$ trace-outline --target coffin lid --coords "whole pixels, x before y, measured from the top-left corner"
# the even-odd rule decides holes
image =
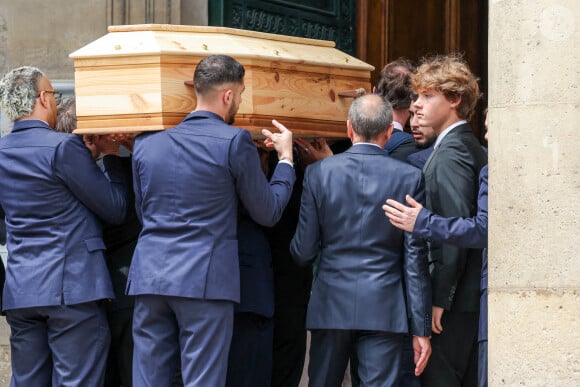
[[[246,58],[253,59],[263,59],[269,61],[280,61],[310,65],[337,67],[344,69],[372,71],[374,67],[335,48],[335,42],[258,32],[224,27],[152,24],[130,25],[108,26],[108,34],[69,54],[75,60],[75,67],[82,66],[82,60],[76,63],[77,59],[101,57],[148,56],[152,54],[206,56],[214,54],[227,54],[239,60]],[[302,49],[304,45],[317,48],[306,50]],[[127,34],[124,39],[123,32]]]
[[[352,99],[358,92],[370,89],[370,73],[374,67],[335,48],[335,42],[220,27],[147,24],[141,25],[110,26],[107,34],[70,54],[75,66],[75,89],[78,124],[75,134],[130,133],[167,129],[177,125],[196,105],[196,96],[191,85],[195,66],[205,57],[214,54],[225,54],[236,58],[246,68],[245,91],[236,118],[236,125],[247,129],[255,136],[261,136],[261,127],[271,127],[271,120],[275,118],[287,125],[298,136],[344,137],[346,116]]]

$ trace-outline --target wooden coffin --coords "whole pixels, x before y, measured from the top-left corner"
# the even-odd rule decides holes
[[[271,119],[276,118],[299,136],[311,136],[331,138],[345,137],[346,130],[345,123],[354,90],[361,88],[370,91],[370,73],[374,67],[336,49],[334,42],[293,37],[213,26],[149,25],[110,26],[106,35],[70,54],[74,61],[76,106],[78,121],[77,134],[128,133],[166,129],[174,126],[196,107],[195,91],[191,86],[194,69],[201,59],[212,54],[227,54],[241,62],[246,70],[243,100],[236,117],[235,125],[249,130],[257,137],[263,127],[272,128]]]

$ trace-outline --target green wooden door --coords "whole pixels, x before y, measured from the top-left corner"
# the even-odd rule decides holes
[[[290,1],[278,0],[209,0],[209,25],[229,27],[271,33],[301,37],[334,41],[337,48],[354,56],[356,51],[356,2],[351,0],[294,0]]]

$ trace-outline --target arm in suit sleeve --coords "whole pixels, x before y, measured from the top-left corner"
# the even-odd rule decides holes
[[[413,232],[415,236],[427,238],[435,242],[452,244],[458,247],[471,248],[482,248],[487,247],[488,231],[488,182],[487,165],[481,171],[479,180],[478,211],[475,217],[469,218],[453,217],[447,218],[434,214],[423,207],[418,215]]]
[[[132,159],[132,172],[133,180],[134,200],[134,204],[138,220],[143,225],[143,218],[141,205],[142,203],[142,199],[141,184],[139,172],[139,164],[133,156]],[[139,140],[136,138],[136,142]]]
[[[125,220],[127,208],[127,190],[121,161],[115,156],[104,156],[105,175],[97,165],[81,140],[76,136],[70,136],[58,145],[55,153],[53,167],[57,177],[61,179],[69,189],[86,207],[103,220],[112,224],[120,224]]]
[[[453,146],[439,150],[438,161],[434,166],[436,179],[432,191],[436,191],[432,203],[432,210],[444,217],[472,217],[474,214],[477,185],[477,173],[474,168],[472,158],[466,149],[459,146]],[[468,250],[457,247],[450,244],[441,244],[438,251],[432,248],[431,258],[433,262],[432,279],[433,305],[449,310],[454,300],[456,289],[465,269]]]
[[[248,131],[242,130],[232,141],[229,152],[230,169],[236,181],[236,189],[238,196],[252,219],[258,224],[269,227],[274,226],[280,219],[291,196],[293,185],[296,179],[293,167],[285,163],[278,163],[269,183],[262,169],[257,150]]]
[[[319,164],[311,164],[306,170],[303,182],[303,189],[298,223],[295,234],[292,239],[290,245],[290,252],[293,257],[295,262],[299,265],[304,266],[312,262],[318,255],[320,248],[320,232],[318,212],[314,195],[314,189],[313,184],[316,184],[316,178],[312,175]]]
[[[404,276],[407,302],[410,319],[410,333],[414,336],[420,336],[427,337],[431,336],[431,323],[432,301],[431,282],[428,269],[427,256],[427,247],[423,238],[414,236],[412,233],[404,232],[404,246],[405,250],[404,259]],[[423,204],[425,196],[423,180],[421,179],[414,193],[415,199]]]

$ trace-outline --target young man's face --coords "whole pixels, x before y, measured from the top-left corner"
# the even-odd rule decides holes
[[[449,126],[458,120],[456,109],[458,102],[449,101],[442,93],[432,89],[424,89],[419,91],[417,100],[413,104],[416,110],[415,114],[417,118],[418,122],[421,127],[432,127],[436,135],[438,135]]]

